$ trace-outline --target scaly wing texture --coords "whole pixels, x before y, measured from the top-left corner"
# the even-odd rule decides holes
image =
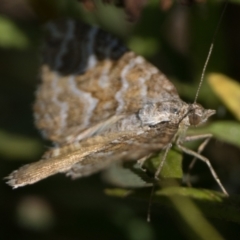
[[[179,98],[174,86],[158,69],[149,63],[143,58],[128,50],[120,41],[109,34],[97,28],[88,26],[80,22],[69,20],[49,24],[47,30],[47,35],[43,53],[44,58],[42,68],[42,83],[37,91],[37,97],[34,108],[36,123],[37,127],[42,130],[45,137],[60,145],[65,145],[66,139],[70,143],[91,136],[92,132],[96,133],[98,129],[104,125],[111,125],[107,122],[115,116],[137,112],[141,107],[144,101],[158,101],[161,99]],[[93,131],[89,130],[93,127]]]
[[[75,178],[89,175],[105,168],[115,161],[136,160],[162,149],[173,139],[178,127],[177,125],[171,125],[167,123],[160,123],[159,125],[153,128],[147,129],[138,134],[135,132],[127,132],[111,133],[101,136],[97,136],[84,140],[80,143],[72,145],[67,145],[59,149],[58,155],[54,156],[55,152],[50,152],[48,158],[31,164],[26,165],[15,171],[8,177],[8,184],[15,188],[26,185],[35,183],[36,182],[59,172],[66,172],[68,176]]]

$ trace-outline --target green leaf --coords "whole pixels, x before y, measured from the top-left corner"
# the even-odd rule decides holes
[[[42,145],[40,141],[31,138],[18,135],[11,134],[2,130],[0,130],[0,153],[2,156],[6,156],[7,158],[18,159],[31,159],[39,155],[42,150]]]
[[[231,121],[218,121],[206,126],[201,128],[201,127],[194,129],[190,129],[188,132],[188,134],[192,135],[196,135],[206,133],[212,133],[215,138],[220,140],[237,146],[238,147],[240,147],[240,124],[239,122]]]
[[[4,48],[13,48],[22,49],[26,48],[29,44],[29,41],[26,35],[16,26],[14,22],[7,18],[0,16],[0,46]]]
[[[235,80],[230,78],[225,75],[217,73],[212,73],[208,75],[207,79],[210,85],[218,97],[224,102],[225,106],[227,106],[237,119],[240,121],[240,84]]]
[[[162,170],[161,168],[160,176],[158,177],[165,178],[175,178],[182,179],[183,174],[182,167],[182,155],[181,153],[176,151],[176,150],[171,149],[168,153],[164,164]],[[149,159],[144,165],[144,167],[145,167],[154,175],[158,168],[162,160],[163,156],[163,152]]]
[[[152,186],[152,181],[153,183],[154,179],[148,176],[144,170],[139,167],[137,163],[131,162],[129,162],[123,165],[120,162],[113,164],[103,172],[103,179],[112,185],[127,188],[136,188],[147,187]]]
[[[146,57],[150,57],[159,50],[159,42],[154,38],[148,37],[150,38],[143,38],[136,36],[130,39],[128,44],[129,48],[133,50],[135,52]]]
[[[184,214],[190,213],[190,203],[195,204],[197,208],[200,212],[208,217],[218,218],[218,219],[235,222],[240,224],[240,211],[239,207],[240,203],[240,196],[235,195],[227,197],[222,193],[217,192],[204,189],[200,189],[181,187],[167,187],[159,190],[155,191],[152,201],[163,206],[171,207],[178,211],[182,211],[185,209],[186,213]],[[121,189],[109,189],[105,190],[106,195],[117,197],[128,197],[146,200],[149,201],[149,190],[141,189],[132,191]]]
[[[122,165],[121,163],[117,163],[113,164],[107,169],[103,172],[103,176],[104,180],[111,184],[115,186],[127,188],[135,188],[148,187],[153,185],[156,180],[154,176],[159,166],[162,159],[162,153],[160,153],[153,157],[152,157],[145,161],[143,168],[140,167],[138,163],[134,162],[127,162]],[[182,155],[178,152],[174,150],[170,150],[167,155],[167,157],[162,169],[159,177],[166,179],[165,184],[172,184],[172,182],[167,180],[172,178],[177,179],[182,179],[183,174],[182,169]]]

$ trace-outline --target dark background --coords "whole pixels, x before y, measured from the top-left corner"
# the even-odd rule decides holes
[[[133,22],[127,20],[127,16],[123,9],[97,2],[96,9],[91,12],[84,10],[81,3],[73,0],[48,1],[0,0],[0,165],[0,175],[2,179],[23,164],[40,159],[41,155],[51,144],[42,140],[39,131],[35,129],[32,108],[35,90],[39,83],[38,74],[40,58],[39,50],[42,38],[41,26],[48,20],[63,16],[69,16],[83,19],[90,23],[95,23],[121,37],[130,48],[142,55],[157,66],[175,83],[182,98],[188,102],[193,102],[200,76],[215,29],[223,8],[223,2],[217,1],[200,2],[191,4],[184,4],[180,2],[172,2],[172,6],[167,7],[169,2],[159,2],[151,0],[143,10],[141,16]],[[144,201],[136,198],[116,198],[105,195],[104,190],[111,187],[102,180],[100,174],[86,178],[73,181],[60,174],[35,184],[15,190],[6,185],[4,179],[0,183],[0,239],[43,239],[47,240],[106,239],[152,240],[157,239],[202,239],[201,235],[196,233],[193,226],[186,224],[187,220],[182,217],[173,209],[160,204],[153,204],[151,214],[151,224],[146,221],[148,204],[148,200]],[[231,1],[228,6],[215,41],[215,48],[206,72],[220,72],[240,81],[240,6],[238,1]],[[227,144],[224,140],[212,139],[203,155],[208,156],[230,194],[238,194],[240,179],[240,152],[237,145]],[[207,108],[217,109],[217,114],[210,121],[225,121],[230,120],[235,123],[239,123],[234,116],[215,95],[205,80],[198,100]],[[240,233],[239,224],[222,220],[217,218],[206,218],[206,220],[219,234],[217,239],[237,239]],[[204,164],[198,164],[193,172],[200,178],[195,187],[204,187],[210,189],[217,189],[216,185]],[[189,163],[187,158],[183,167],[187,167]],[[211,231],[203,226],[202,231]],[[148,196],[151,190],[147,189]]]

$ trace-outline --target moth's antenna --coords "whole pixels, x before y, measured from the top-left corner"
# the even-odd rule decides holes
[[[220,25],[222,21],[223,17],[227,7],[228,3],[229,0],[226,0],[220,17],[218,21],[217,26],[214,33],[210,47],[208,53],[202,72],[199,85],[197,90],[194,102],[194,104],[196,103],[200,90],[200,89],[202,85],[204,76],[205,76],[206,68],[207,66],[212,53],[215,41],[216,36],[219,30]]]

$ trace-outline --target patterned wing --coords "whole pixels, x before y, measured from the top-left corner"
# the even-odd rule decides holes
[[[105,168],[115,161],[137,160],[166,147],[174,136],[178,128],[177,124],[160,123],[153,128],[146,128],[142,132],[137,134],[133,131],[114,133],[110,133],[100,136],[89,138],[77,144],[71,145],[67,145],[61,148],[59,148],[57,153],[54,151],[48,153],[48,158],[40,160],[40,161],[26,165],[15,171],[7,177],[8,181],[8,184],[15,188],[35,183],[40,180],[60,172],[65,172],[69,176],[75,178],[89,175]]]
[[[149,63],[143,58],[128,50],[120,41],[109,34],[97,28],[88,26],[80,22],[68,20],[48,24],[47,35],[43,52],[42,78],[42,82],[37,91],[37,98],[34,108],[36,123],[37,127],[41,130],[46,138],[48,138],[58,145],[62,145],[83,139],[89,137],[97,133],[100,128],[102,131],[112,124],[114,124],[122,115],[137,112],[141,107],[143,102],[150,101],[156,102],[162,99],[179,98],[175,88],[158,69]]]

